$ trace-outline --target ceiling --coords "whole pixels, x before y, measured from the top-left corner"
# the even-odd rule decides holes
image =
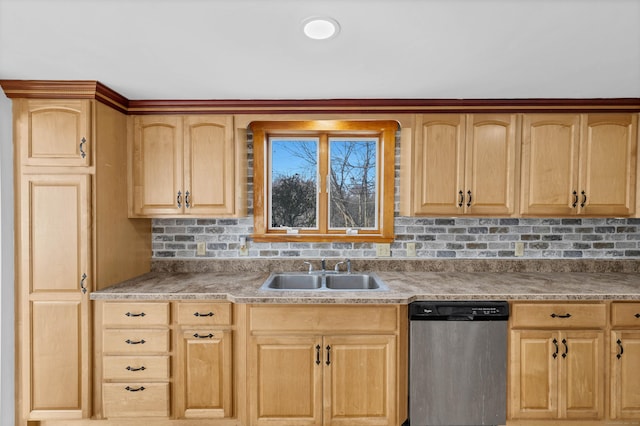
[[[131,100],[172,99],[328,99],[369,98],[466,99],[535,98],[640,98],[640,0],[0,0],[0,79],[97,80]],[[338,21],[342,29],[337,37],[322,42],[303,37],[302,22],[310,16],[329,16]]]

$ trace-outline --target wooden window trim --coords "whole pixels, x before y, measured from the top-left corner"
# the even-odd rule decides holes
[[[365,121],[330,120],[314,120],[312,121],[260,121],[252,122],[249,127],[253,134],[253,155],[254,231],[252,237],[255,242],[391,242],[394,238],[394,194],[395,172],[395,133],[399,126],[397,121],[387,120]],[[378,230],[372,231],[364,230],[356,235],[348,235],[340,230],[311,232],[307,231],[296,234],[289,234],[284,231],[269,230],[267,206],[267,165],[268,161],[267,142],[270,135],[284,136],[288,134],[299,136],[314,136],[322,133],[339,137],[344,135],[355,136],[359,135],[368,136],[374,135],[380,139],[380,156],[379,205]],[[318,220],[326,220],[327,211],[320,208]],[[326,206],[327,191],[321,191],[320,196],[323,200],[319,204]],[[321,188],[327,188],[323,183],[325,178],[321,178]],[[322,167],[322,160],[318,167]]]

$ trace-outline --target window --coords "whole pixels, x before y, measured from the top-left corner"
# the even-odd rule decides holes
[[[395,135],[398,124],[394,121],[271,121],[251,123],[254,145],[254,241],[367,241],[388,242],[393,240],[394,163]]]

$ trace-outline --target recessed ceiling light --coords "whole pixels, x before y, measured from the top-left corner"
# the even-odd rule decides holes
[[[312,17],[303,21],[303,30],[306,36],[312,39],[319,40],[325,40],[334,37],[339,33],[340,27],[337,21],[331,18],[325,17]]]

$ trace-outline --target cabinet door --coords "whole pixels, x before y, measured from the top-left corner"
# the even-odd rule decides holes
[[[604,384],[605,376],[604,353],[604,333],[599,331],[568,331],[560,334],[561,350],[559,375],[560,379],[560,396],[559,417],[570,419],[602,419],[604,412]]]
[[[640,419],[640,331],[622,331],[613,331],[611,334],[611,354],[610,358],[611,370],[611,417],[614,419]]]
[[[232,384],[232,351],[231,330],[223,330],[195,329],[183,331],[179,342],[178,367],[178,377],[176,381],[178,404],[178,416],[186,418],[213,418],[230,417],[233,411]]]
[[[520,210],[523,215],[554,215],[565,216],[577,214],[578,196],[579,126],[579,115],[567,114],[525,114],[523,120],[522,171],[521,196]]]
[[[588,114],[583,117],[581,150],[580,209],[581,213],[591,215],[616,216],[632,216],[635,210],[637,139],[637,115],[631,114]]]
[[[416,120],[415,163],[415,173],[414,204],[415,214],[421,215],[434,214],[461,214],[465,203],[464,184],[465,128],[465,116],[456,114],[433,114],[418,116]]]
[[[322,367],[321,338],[310,336],[254,336],[251,340],[249,368],[250,425],[271,425],[276,424],[284,426],[322,425]]]
[[[473,114],[467,116],[467,132],[464,192],[466,196],[464,206],[467,213],[486,215],[512,215],[514,212],[516,180],[517,149],[516,138],[516,114]]]
[[[132,168],[133,212],[134,216],[164,215],[173,215],[182,213],[185,200],[185,192],[183,188],[183,158],[184,154],[182,124],[182,117],[176,116],[142,116],[134,118],[133,157]]]
[[[14,110],[16,137],[19,147],[21,164],[31,166],[89,166],[91,162],[91,153],[93,149],[93,143],[91,131],[91,101],[87,100],[14,100]]]
[[[19,224],[20,284],[17,296],[18,334],[18,352],[19,396],[23,401],[23,417],[30,419],[69,419],[89,417],[89,381],[89,294],[87,290],[91,288],[89,215],[90,211],[90,179],[88,175],[22,175],[19,214],[17,220]]]
[[[231,216],[235,211],[235,154],[233,132],[233,116],[191,116],[185,118],[184,136],[185,144],[185,181],[184,185],[185,201],[185,214],[204,216],[202,215]]]
[[[326,336],[323,343],[324,359],[324,377],[323,382],[324,406],[323,425],[391,425],[396,417],[395,408],[395,391],[396,385],[395,364],[395,336],[376,335],[364,336],[348,335],[350,336]]]
[[[509,366],[510,370],[510,419],[551,419],[556,418],[558,410],[558,393],[557,372],[559,360],[559,333],[548,331],[518,331],[511,332],[511,350]]]

